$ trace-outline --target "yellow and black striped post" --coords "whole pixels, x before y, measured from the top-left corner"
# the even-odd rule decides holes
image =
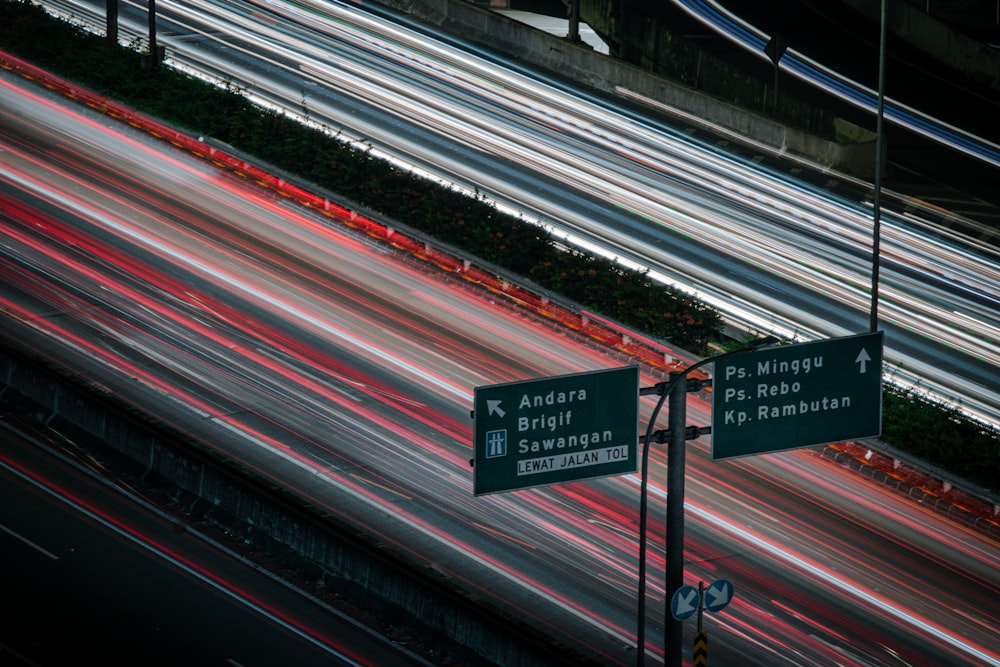
[[[708,633],[701,631],[697,631],[694,637],[692,667],[707,667]]]

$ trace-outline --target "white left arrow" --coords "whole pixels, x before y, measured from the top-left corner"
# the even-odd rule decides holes
[[[855,361],[855,363],[860,363],[859,373],[863,374],[866,373],[866,363],[871,360],[871,359],[866,350],[863,347]]]
[[[488,414],[492,416],[495,413],[501,417],[505,417],[505,411],[500,408],[501,400],[497,399],[487,399]]]

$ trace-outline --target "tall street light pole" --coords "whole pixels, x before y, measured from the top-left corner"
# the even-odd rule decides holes
[[[119,22],[119,0],[106,0],[106,39],[110,46],[117,46],[118,42]]]
[[[155,0],[148,0],[148,22],[149,44],[149,65],[154,69],[159,66],[160,55],[156,32],[156,9]]]
[[[872,266],[871,299],[869,331],[875,333],[878,329],[878,311],[879,291],[881,192],[884,156],[884,144],[883,127],[886,44],[887,0],[882,0],[881,3],[877,109],[876,116],[876,147],[874,185],[873,217]]]

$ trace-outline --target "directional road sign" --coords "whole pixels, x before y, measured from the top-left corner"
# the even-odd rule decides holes
[[[712,456],[715,460],[854,439],[879,436],[881,432],[883,332],[870,333],[799,344],[766,348],[717,359],[713,377]]]
[[[474,494],[478,495],[617,474],[634,473],[637,469],[639,378],[638,366],[619,368],[479,387],[474,390]]]
[[[713,582],[705,589],[703,603],[704,607],[707,611],[715,613],[720,611],[729,604],[733,597],[734,587],[731,581],[724,579],[720,579]]]
[[[671,614],[677,621],[682,621],[693,615],[698,609],[700,605],[699,591],[695,587],[688,585],[684,585],[677,589],[671,599]]]

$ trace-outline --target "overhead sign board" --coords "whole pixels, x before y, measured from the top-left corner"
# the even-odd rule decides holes
[[[713,376],[712,457],[716,460],[881,435],[882,398],[883,332],[865,334],[762,349],[717,359]]]
[[[474,395],[474,494],[478,495],[618,474],[634,473],[637,469],[639,378],[638,366],[619,368],[478,387]]]

